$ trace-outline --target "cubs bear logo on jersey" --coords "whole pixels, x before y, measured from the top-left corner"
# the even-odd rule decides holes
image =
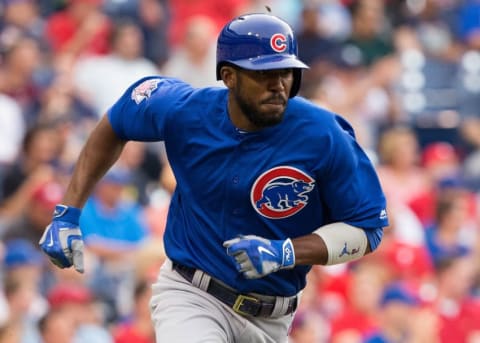
[[[307,205],[309,198],[308,194],[314,189],[315,185],[314,179],[302,171],[296,168],[288,166],[280,166],[271,169],[259,176],[254,183],[251,190],[251,202],[256,211],[263,216],[273,219],[279,219],[291,216],[298,212]]]
[[[138,104],[144,100],[145,99],[151,96],[152,92],[158,87],[158,83],[160,82],[160,79],[148,79],[143,82],[132,90],[131,98]]]

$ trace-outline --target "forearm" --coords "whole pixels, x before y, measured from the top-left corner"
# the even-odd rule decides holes
[[[313,234],[308,235],[292,239],[293,244],[295,253],[295,265],[313,265],[318,264],[325,265],[327,261],[328,257],[328,252],[325,244],[323,240],[317,235]]]
[[[82,208],[88,197],[98,181],[115,162],[118,158],[126,142],[119,139],[113,130],[106,116],[104,116],[93,130],[81,152],[70,182],[64,195],[63,204],[79,208]]]
[[[227,254],[233,258],[239,271],[248,279],[259,278],[281,269],[290,269],[298,265],[333,265],[355,260],[370,252],[380,241],[381,235],[376,236],[368,235],[364,230],[342,222],[338,222],[322,226],[310,234],[292,239],[269,240],[265,238],[253,235],[240,236],[223,242],[223,246],[227,249]]]
[[[340,238],[335,242],[330,241],[326,243],[324,239],[317,234],[313,233],[311,234],[292,239],[295,253],[295,265],[324,265],[328,264],[329,251],[335,251],[336,257],[343,253],[341,251],[342,245],[338,242],[343,242],[340,235]],[[370,244],[367,243],[366,249],[360,252],[359,257],[371,252]],[[346,252],[347,256],[351,254],[351,250]],[[344,234],[347,232],[338,232]],[[327,244],[331,245],[327,248]],[[332,244],[337,245],[332,247]]]

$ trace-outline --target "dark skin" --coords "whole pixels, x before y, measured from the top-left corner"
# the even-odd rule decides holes
[[[238,128],[247,131],[256,131],[266,127],[275,125],[281,122],[287,103],[290,92],[293,82],[293,74],[291,69],[285,69],[261,71],[252,71],[230,66],[226,66],[221,69],[221,75],[225,84],[229,90],[228,111],[233,124]]]
[[[280,123],[283,118],[293,81],[293,74],[292,69],[283,69],[263,71],[256,71],[246,70],[227,65],[222,67],[220,72],[224,83],[229,90],[228,103],[228,113],[233,124],[239,129],[253,132]],[[79,208],[83,206],[98,181],[117,160],[126,142],[118,138],[105,115],[99,122],[88,139],[80,155],[70,183],[63,200],[63,204]],[[328,258],[327,248],[322,238],[315,234],[311,234],[292,239],[294,245],[296,265],[325,265]],[[370,252],[369,246],[366,253]]]

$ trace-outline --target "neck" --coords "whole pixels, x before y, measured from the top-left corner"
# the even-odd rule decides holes
[[[236,128],[246,131],[250,132],[259,130],[259,128],[254,125],[247,117],[243,112],[234,99],[234,97],[230,92],[228,100],[228,113],[231,121]]]

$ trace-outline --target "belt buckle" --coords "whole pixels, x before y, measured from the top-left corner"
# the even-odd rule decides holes
[[[250,296],[239,294],[241,295],[238,295],[232,308],[236,313],[238,313],[242,315],[249,315],[249,313],[245,312],[240,310],[240,308],[244,303],[245,300],[249,300],[258,303],[259,301],[257,298]]]

